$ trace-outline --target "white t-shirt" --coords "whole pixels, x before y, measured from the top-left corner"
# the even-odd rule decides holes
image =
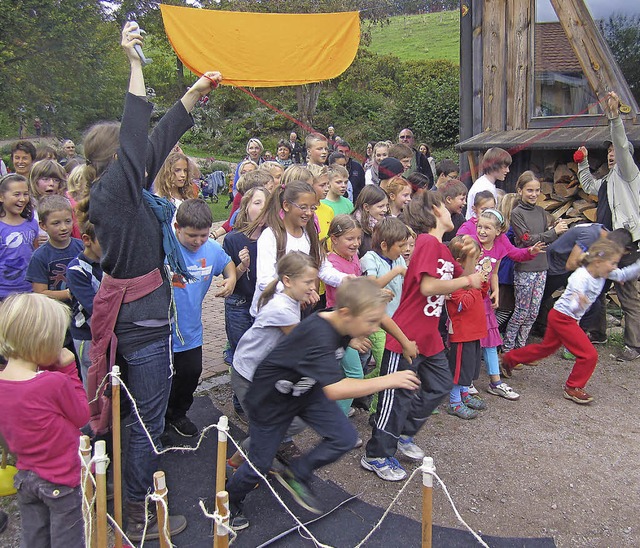
[[[495,184],[488,179],[486,175],[483,175],[476,180],[469,191],[467,197],[467,202],[466,221],[476,216],[475,215],[471,207],[474,205],[475,195],[479,192],[488,190],[492,192],[497,204],[497,192]]]
[[[244,378],[251,381],[258,366],[262,361],[276,346],[286,334],[279,328],[298,324],[301,318],[300,303],[283,293],[276,293],[269,302],[259,310],[253,324],[240,339],[234,353],[233,364],[234,369]]]

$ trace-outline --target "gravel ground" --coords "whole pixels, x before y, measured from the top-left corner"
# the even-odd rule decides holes
[[[447,486],[462,517],[477,531],[496,536],[552,536],[559,547],[580,546],[599,547],[640,545],[638,514],[640,507],[640,429],[638,425],[634,387],[640,385],[640,361],[619,364],[611,355],[620,348],[599,347],[601,359],[588,388],[596,401],[585,407],[563,399],[561,388],[571,364],[557,356],[541,361],[539,366],[516,371],[510,383],[521,395],[521,400],[512,402],[485,393],[489,408],[476,420],[466,421],[447,415],[444,409],[432,417],[415,440],[435,462],[437,472]],[[387,507],[403,484],[384,482],[360,467],[361,449],[352,451],[337,463],[318,471],[319,477],[334,481],[346,490],[379,507]],[[419,521],[421,505],[421,481],[419,473],[402,494],[394,511]],[[11,515],[9,528],[0,537],[0,545],[7,548],[19,546],[19,517],[14,497],[3,497],[0,504]],[[461,528],[441,488],[434,488],[433,522],[438,525]],[[224,384],[208,392],[213,403],[235,420],[231,407],[229,386]],[[365,412],[358,412],[352,420],[366,443],[370,432]],[[303,450],[317,441],[312,433],[303,433],[296,442]],[[482,376],[476,386],[483,392],[487,377]],[[418,466],[413,463],[406,463],[410,473]]]

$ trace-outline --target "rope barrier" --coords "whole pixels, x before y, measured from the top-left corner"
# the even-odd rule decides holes
[[[237,534],[228,524],[228,519],[220,514],[217,510],[212,514],[208,512],[205,505],[203,500],[199,500],[199,505],[203,514],[208,518],[213,520],[221,534],[227,534],[231,536],[229,543],[231,544],[236,538]]]
[[[265,476],[256,467],[247,456],[241,445],[229,432],[229,427],[220,426],[220,422],[206,426],[202,431],[196,446],[184,446],[168,447],[158,451],[154,443],[151,435],[141,416],[137,405],[125,383],[120,378],[120,385],[130,399],[134,413],[151,445],[155,454],[160,455],[170,452],[194,452],[198,450],[207,432],[214,429],[224,432],[240,454],[251,468],[265,484],[277,501],[294,520],[297,525],[259,546],[264,547],[296,530],[301,537],[312,541],[317,548],[334,548],[321,542],[314,536],[307,526],[325,517],[356,497],[354,496],[342,502],[331,510],[319,517],[304,523],[288,507]],[[420,472],[431,474],[438,481],[449,501],[458,520],[474,537],[481,546],[488,548],[488,546],[482,539],[464,520],[459,513],[447,488],[442,480],[435,472],[435,468],[427,468],[423,466],[415,469],[391,502],[381,517],[368,534],[354,548],[361,548],[380,527],[398,500],[415,477]],[[222,527],[222,533],[232,535],[231,542],[237,537],[237,533],[224,523],[223,516],[216,510],[213,514],[207,511],[202,500],[198,503],[206,518],[212,519],[217,527]],[[149,524],[148,504],[150,500],[160,504],[168,517],[168,509],[166,500],[161,496],[150,492],[145,498],[145,521],[140,548],[144,546],[144,540]],[[98,462],[108,464],[109,459],[106,455],[102,457],[93,456],[88,463],[81,458],[82,466],[93,484],[97,485],[91,470],[91,465]],[[130,546],[135,546],[126,536],[113,517],[107,513],[107,519],[118,531]],[[165,519],[165,533],[169,539],[169,520]],[[85,487],[82,483],[82,495],[85,500]],[[91,531],[91,524],[89,524],[89,535]],[[112,376],[111,372],[104,377]],[[94,497],[91,502],[96,502]]]

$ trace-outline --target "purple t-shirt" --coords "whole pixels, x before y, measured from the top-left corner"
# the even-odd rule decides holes
[[[31,292],[32,288],[31,283],[26,280],[27,267],[35,249],[35,243],[38,233],[38,222],[34,219],[25,221],[21,224],[16,226],[0,222],[0,299],[4,299],[10,294],[14,293]]]

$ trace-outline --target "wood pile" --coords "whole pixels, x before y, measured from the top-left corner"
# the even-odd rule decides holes
[[[555,166],[547,166],[544,171],[551,178],[551,172],[553,181],[541,181],[541,192],[536,203],[544,209],[557,220],[562,218],[568,224],[579,222],[596,222],[597,196],[584,193],[579,184],[577,174],[577,164],[573,163],[559,164]]]

